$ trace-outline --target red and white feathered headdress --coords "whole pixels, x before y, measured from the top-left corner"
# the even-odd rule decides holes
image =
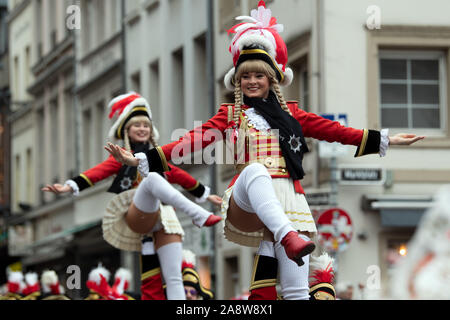
[[[41,278],[42,289],[44,294],[59,295],[61,295],[65,293],[64,289],[60,284],[58,276],[54,270],[46,270],[42,273]]]
[[[268,63],[274,70],[281,85],[286,86],[292,82],[293,78],[293,73],[291,69],[286,67],[288,60],[288,56],[286,44],[280,35],[284,28],[282,24],[278,24],[276,18],[272,16],[271,10],[267,9],[264,1],[260,1],[257,9],[251,10],[251,16],[239,16],[235,20],[248,20],[248,22],[244,22],[237,24],[227,32],[235,34],[233,38],[229,49],[233,57],[233,62],[234,66],[226,75],[224,80],[226,88],[234,91],[234,77],[239,66],[242,62],[252,59],[259,59]]]
[[[136,116],[141,115],[147,116],[152,121],[152,114],[150,106],[148,102],[143,97],[138,94],[134,92],[129,92],[129,93],[118,96],[112,99],[107,108],[110,110],[109,118],[112,119],[117,113],[118,117],[117,119],[111,128],[108,135],[111,140],[124,138],[124,130],[127,122],[132,118]],[[154,139],[158,141],[159,134],[155,126],[153,124],[153,131]]]
[[[119,268],[116,272],[114,278],[114,284],[112,290],[118,294],[119,296],[123,295],[125,291],[129,288],[131,280],[131,272],[127,269],[123,268]]]
[[[31,272],[29,272],[25,274],[25,279],[26,287],[24,288],[22,293],[26,296],[36,292],[39,292],[40,290],[40,286],[37,273]]]
[[[24,289],[25,289],[26,285],[24,281],[24,277],[22,272],[20,271],[10,271],[8,275],[8,279],[7,288],[9,293],[18,294],[22,294]]]
[[[104,299],[108,299],[112,292],[111,288],[108,283],[110,275],[109,271],[100,265],[92,270],[91,270],[88,276],[88,280],[86,283],[87,288],[94,292],[98,294]]]
[[[334,287],[334,273],[333,264],[334,260],[326,253],[324,253],[318,257],[310,255],[309,272],[309,278],[310,294],[311,300],[335,300],[336,294]]]

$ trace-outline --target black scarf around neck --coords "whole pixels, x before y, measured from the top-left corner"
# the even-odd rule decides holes
[[[124,191],[131,189],[136,178],[137,174],[137,167],[131,166],[123,165],[119,171],[112,184],[107,191],[118,194]],[[141,152],[145,152],[149,150],[150,146],[149,143],[129,143],[133,154]]]
[[[244,95],[244,103],[248,106],[254,108],[269,124],[272,129],[279,129],[279,141],[283,156],[286,162],[286,166],[291,178],[294,180],[298,180],[303,178],[305,174],[302,165],[304,153],[309,152],[300,123],[288,113],[283,110],[274,92],[269,90],[269,95],[267,99],[259,98],[250,98]]]

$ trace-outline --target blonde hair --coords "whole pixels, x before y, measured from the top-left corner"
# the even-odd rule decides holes
[[[155,140],[154,135],[154,131],[152,121],[146,116],[142,115],[138,115],[138,116],[133,117],[126,123],[124,131],[124,147],[127,151],[131,151],[131,147],[129,138],[128,133],[129,128],[134,124],[139,122],[143,122],[147,123],[150,127],[151,129],[151,133],[148,141],[156,148],[158,145]]]
[[[241,78],[244,73],[251,72],[263,73],[268,77],[271,88],[273,90],[277,97],[283,110],[287,112],[292,115],[290,111],[282,94],[278,79],[275,72],[270,65],[263,61],[254,59],[256,60],[248,60],[239,65],[238,71],[235,75],[234,79],[235,87],[234,93],[235,101],[235,109],[233,117],[233,120],[237,125],[241,111],[242,101]]]

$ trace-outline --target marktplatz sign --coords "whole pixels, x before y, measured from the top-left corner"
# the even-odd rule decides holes
[[[342,184],[384,184],[386,177],[385,169],[381,168],[353,168],[355,167],[350,168],[341,167],[339,170],[339,183]]]

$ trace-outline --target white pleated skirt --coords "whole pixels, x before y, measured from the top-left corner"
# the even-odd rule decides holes
[[[130,251],[141,251],[141,241],[144,236],[133,231],[129,228],[125,220],[125,215],[134,197],[135,189],[132,189],[116,195],[109,202],[102,220],[103,238],[112,246],[121,250]],[[167,234],[176,234],[181,235],[184,239],[184,231],[172,206],[163,205],[161,203],[159,221]],[[151,233],[147,234],[151,236]]]

